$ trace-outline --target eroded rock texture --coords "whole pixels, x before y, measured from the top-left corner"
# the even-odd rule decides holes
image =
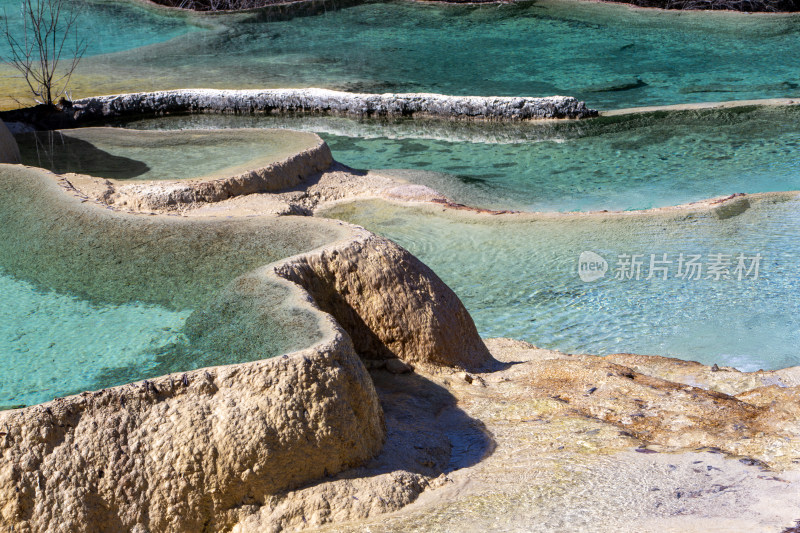
[[[228,528],[269,495],[363,462],[380,450],[384,435],[382,413],[370,379],[345,333],[337,330],[330,340],[314,348],[275,359],[190,372],[62,399],[37,406],[0,414],[0,531],[219,531]]]
[[[453,291],[442,282],[435,273],[407,251],[387,239],[365,232],[345,246],[330,247],[319,252],[291,259],[276,268],[277,274],[302,286],[312,295],[316,304],[332,315],[352,335],[357,352],[365,359],[398,359],[411,364],[471,368],[482,367],[492,360],[469,314]]]
[[[284,113],[291,112],[367,116],[423,116],[447,118],[475,118],[495,120],[513,120],[567,118],[583,118],[597,115],[597,111],[587,108],[584,102],[568,96],[534,97],[498,97],[454,96],[418,93],[404,94],[380,94],[352,93],[312,88],[308,89],[235,90],[192,89],[91,97],[76,101],[71,111],[75,120],[93,120],[109,117],[189,112],[244,113]]]

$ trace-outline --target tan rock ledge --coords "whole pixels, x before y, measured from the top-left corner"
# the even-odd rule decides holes
[[[22,134],[18,136],[22,151],[22,160],[25,164],[46,167],[64,174],[75,173],[89,175],[97,179],[86,181],[87,187],[107,204],[138,210],[176,209],[189,204],[219,201],[239,195],[275,191],[291,188],[310,176],[327,169],[333,162],[330,150],[325,142],[316,134],[286,130],[219,130],[141,131],[116,128],[84,128]]]
[[[381,406],[361,359],[382,361],[399,357],[411,366],[434,369],[446,364],[473,370],[492,360],[460,300],[426,267],[399,246],[357,227],[305,217],[267,217],[210,221],[177,217],[148,217],[115,213],[64,191],[49,172],[6,164],[0,167],[0,219],[10,239],[0,240],[5,272],[42,286],[112,301],[132,290],[147,302],[207,302],[193,322],[202,335],[233,350],[241,342],[254,349],[253,358],[269,347],[260,340],[264,326],[288,320],[284,334],[311,332],[310,346],[271,359],[186,371],[0,413],[0,531],[93,531],[98,530],[170,531],[227,530],[273,495],[366,461],[381,449],[385,435]],[[200,286],[225,280],[226,265],[261,258],[259,246],[277,247],[276,253],[309,246],[310,251],[241,274],[212,299],[195,294]],[[169,290],[163,293],[152,284],[165,277]],[[358,340],[358,355],[344,323]],[[322,238],[328,245],[314,247]]]
[[[534,217],[538,214],[494,214],[431,202],[436,191],[415,189],[379,174],[358,175],[342,169],[321,173],[290,192],[241,196],[195,208],[191,216],[145,216],[114,212],[67,186],[69,182],[40,170],[0,165],[0,221],[13,240],[0,240],[0,251],[10,274],[64,291],[83,291],[96,298],[137,295],[155,302],[167,297],[151,285],[166,277],[171,300],[197,302],[196,286],[226,287],[197,312],[194,324],[205,335],[222,341],[229,350],[257,339],[269,321],[290,317],[285,334],[312,331],[306,344],[272,359],[256,360],[267,344],[257,344],[254,360],[221,367],[207,366],[0,414],[0,531],[125,529],[156,531],[442,531],[540,530],[638,531],[778,531],[791,525],[800,506],[800,381],[797,368],[750,374],[661,357],[622,354],[606,357],[564,354],[505,339],[482,341],[459,299],[435,274],[402,248],[361,228],[315,217],[256,215],[275,195],[314,208],[369,195],[392,197],[465,218]],[[734,199],[640,216],[715,210]],[[747,197],[754,202],[783,201],[785,193]],[[233,258],[249,267],[221,275]],[[634,216],[605,213],[556,217]],[[259,248],[277,248],[261,259]]]

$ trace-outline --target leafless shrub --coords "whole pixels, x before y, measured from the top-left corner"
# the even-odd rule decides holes
[[[20,8],[23,19],[23,29],[19,35],[15,35],[10,26],[8,17],[5,18],[4,36],[10,47],[10,55],[0,58],[10,64],[21,73],[37,102],[51,107],[65,93],[72,75],[86,50],[87,44],[85,40],[80,38],[77,25],[82,5],[74,0],[21,0]]]
[[[199,11],[237,11],[261,8],[273,4],[282,3],[281,0],[156,0],[157,2],[168,6]]]
[[[792,12],[800,10],[800,1],[796,0],[620,0],[642,7],[655,7],[667,9],[686,10],[726,10],[748,12]]]

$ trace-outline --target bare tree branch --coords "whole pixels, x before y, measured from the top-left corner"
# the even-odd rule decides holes
[[[199,11],[237,11],[261,8],[271,5],[285,2],[287,0],[154,0],[158,3],[169,6]]]
[[[51,106],[64,94],[77,66],[87,49],[87,43],[85,39],[80,38],[77,24],[83,7],[79,0],[21,0],[20,11],[23,21],[22,35],[15,35],[6,16],[3,34],[10,47],[10,54],[0,59],[8,63],[21,73],[33,96],[37,102]]]
[[[795,12],[800,10],[800,0],[621,0],[621,1],[644,7],[656,7],[668,9],[689,10],[729,10],[751,12]]]

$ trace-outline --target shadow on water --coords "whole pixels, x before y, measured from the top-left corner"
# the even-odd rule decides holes
[[[150,171],[150,167],[144,162],[129,158],[111,154],[84,140],[65,135],[60,132],[47,131],[22,134],[17,137],[23,164],[47,169],[58,174],[69,173],[87,174],[92,176],[111,179],[133,179]]]

